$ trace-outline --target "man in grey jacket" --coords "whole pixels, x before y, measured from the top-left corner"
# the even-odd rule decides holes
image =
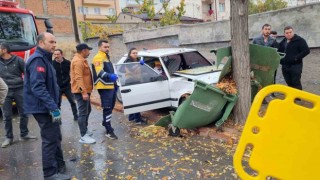
[[[12,144],[13,140],[12,116],[12,105],[13,99],[16,103],[16,105],[19,112],[20,118],[20,140],[36,139],[36,137],[28,134],[29,132],[27,125],[28,123],[28,116],[24,113],[23,104],[23,80],[22,75],[24,72],[25,64],[22,58],[10,54],[10,47],[8,43],[2,43],[0,46],[0,77],[4,80],[8,87],[8,93],[5,99],[2,109],[5,124],[6,138],[0,147],[4,148]]]
[[[255,44],[263,46],[266,46],[276,48],[278,47],[278,43],[277,43],[276,39],[270,36],[271,29],[271,25],[269,24],[264,24],[262,27],[261,31],[261,35],[255,38],[254,38],[252,43]]]
[[[6,97],[7,96],[8,88],[6,84],[0,76],[0,107],[2,107]]]

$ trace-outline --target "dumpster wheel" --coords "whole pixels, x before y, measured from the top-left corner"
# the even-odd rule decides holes
[[[169,132],[169,135],[172,136],[176,137],[180,136],[180,129],[176,127],[175,127],[171,124],[168,125],[169,130],[168,128]]]

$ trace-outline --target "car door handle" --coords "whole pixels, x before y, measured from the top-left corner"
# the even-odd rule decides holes
[[[127,93],[131,92],[131,89],[125,89],[120,91],[122,92],[120,93]]]

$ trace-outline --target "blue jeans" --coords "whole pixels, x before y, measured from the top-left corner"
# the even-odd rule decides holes
[[[129,114],[129,121],[141,122],[142,120],[142,118],[140,112],[139,113]]]
[[[78,118],[78,123],[80,131],[81,137],[85,135],[87,131],[88,122],[89,116],[91,112],[90,94],[88,94],[89,96],[89,100],[85,101],[84,99],[83,101],[82,94],[80,93],[75,93],[74,95],[77,102],[78,112],[79,113]]]
[[[107,133],[111,132],[115,131],[114,130],[111,125],[112,113],[112,111],[115,105],[116,97],[116,91],[113,89],[99,89],[98,91],[100,95],[101,103],[101,105],[103,109],[103,120],[102,124],[106,129]]]
[[[29,131],[27,127],[28,122],[28,118],[25,113],[24,115],[23,102],[23,87],[19,87],[21,88],[10,88],[6,97],[5,100],[4,104],[2,108],[3,116],[5,124],[6,136],[8,138],[12,139],[13,137],[12,118],[12,105],[13,99],[15,100],[17,109],[18,109],[20,117],[20,136],[22,137],[27,135]]]
[[[62,137],[59,123],[54,123],[52,122],[52,118],[49,114],[45,113],[40,113],[42,114],[33,114],[34,117],[38,123],[41,130],[40,130],[42,142],[42,157],[43,169],[44,177],[48,177],[53,175],[53,174],[57,173],[59,164],[64,164],[63,152],[61,148],[61,143]]]

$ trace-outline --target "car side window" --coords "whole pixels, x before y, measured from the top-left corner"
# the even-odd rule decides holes
[[[115,67],[116,72],[118,75],[121,86],[125,86],[139,84],[153,82],[158,80],[159,76],[159,74],[152,69],[152,68],[147,65],[142,65],[138,62],[132,62],[134,63],[117,64]]]
[[[182,63],[181,56],[178,54],[173,55],[167,56],[162,58],[164,61],[166,67],[170,75],[171,75],[177,71],[181,68],[181,61]]]
[[[185,65],[186,69],[193,68],[201,67],[211,65],[211,63],[204,58],[199,52],[187,52],[182,54],[184,59],[184,64],[185,62],[184,67]]]

